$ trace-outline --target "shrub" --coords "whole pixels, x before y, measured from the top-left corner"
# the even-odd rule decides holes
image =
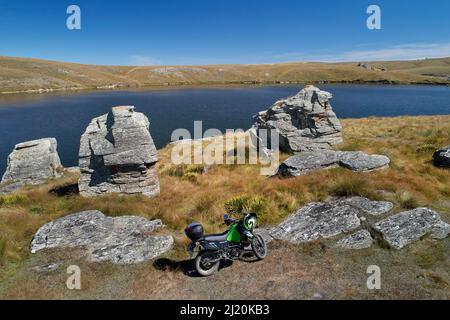
[[[187,165],[183,164],[179,165],[171,166],[167,168],[165,168],[162,172],[162,174],[170,176],[179,177],[181,177],[191,181],[195,181],[195,179],[198,175],[202,174],[204,169],[204,165],[192,164]]]
[[[287,212],[287,213],[291,213],[297,209],[299,205],[299,203],[297,199],[294,195],[289,192],[275,192],[274,195],[274,200],[278,205],[279,208]]]
[[[30,213],[35,214],[39,214],[43,212],[45,210],[42,207],[38,206],[33,206],[29,209],[30,211]]]
[[[12,195],[8,195],[0,196],[0,206],[11,206],[21,204],[27,201],[28,199],[26,196],[18,194],[14,194]]]
[[[224,210],[231,214],[239,214],[251,212],[254,212],[258,214],[262,214],[265,212],[267,201],[266,199],[260,196],[256,196],[252,197],[246,195],[234,197],[224,203]]]
[[[216,200],[215,196],[210,193],[204,193],[197,198],[195,204],[195,209],[200,212],[207,212],[211,210],[214,206]]]
[[[437,149],[435,145],[431,144],[424,144],[417,148],[416,152],[426,154],[434,152]]]
[[[418,207],[419,205],[419,203],[417,199],[412,196],[409,192],[405,191],[400,194],[397,195],[396,198],[397,201],[402,208],[409,209],[413,209]]]

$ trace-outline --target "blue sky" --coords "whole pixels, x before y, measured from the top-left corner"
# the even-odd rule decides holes
[[[227,0],[101,1],[97,0],[47,1],[0,0],[0,55],[9,56],[31,57],[74,62],[113,65],[191,65],[237,63],[266,63],[292,61],[331,61],[396,60],[450,56],[450,0],[421,1],[417,0],[391,0],[381,1],[351,0],[339,1],[317,0],[313,1],[291,0],[268,1],[264,0]],[[381,6],[382,30],[369,30],[366,26],[366,9],[371,3]],[[66,7],[76,3],[81,9],[81,30],[67,30],[66,25]]]

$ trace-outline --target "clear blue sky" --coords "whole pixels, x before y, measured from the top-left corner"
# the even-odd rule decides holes
[[[291,0],[268,1],[264,0],[147,0],[108,1],[90,0],[26,1],[20,0],[8,1],[0,0],[0,55],[41,58],[94,64],[135,65],[157,64],[164,65],[229,63],[266,63],[288,61],[341,61],[358,60],[409,59],[429,57],[450,56],[450,0],[421,1],[417,0],[346,0],[340,1],[317,0],[313,1]],[[366,28],[366,10],[369,4],[378,4],[382,11],[382,29],[373,31]],[[82,29],[70,31],[66,27],[66,9],[71,3],[81,7]]]

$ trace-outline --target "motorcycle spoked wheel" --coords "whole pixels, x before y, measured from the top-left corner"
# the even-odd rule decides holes
[[[261,260],[265,258],[267,254],[267,246],[265,241],[262,237],[261,235],[255,235],[252,240],[251,243],[251,247],[254,254],[258,259],[259,260]]]
[[[196,257],[195,262],[195,266],[198,273],[203,276],[209,276],[213,274],[218,271],[220,263],[220,260],[216,261],[217,259],[217,253],[215,253],[208,251],[203,251]]]

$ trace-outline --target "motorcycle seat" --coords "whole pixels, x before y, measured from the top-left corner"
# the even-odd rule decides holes
[[[203,240],[212,242],[217,241],[226,241],[228,235],[228,231],[225,232],[220,234],[213,234],[205,235],[203,238]]]

